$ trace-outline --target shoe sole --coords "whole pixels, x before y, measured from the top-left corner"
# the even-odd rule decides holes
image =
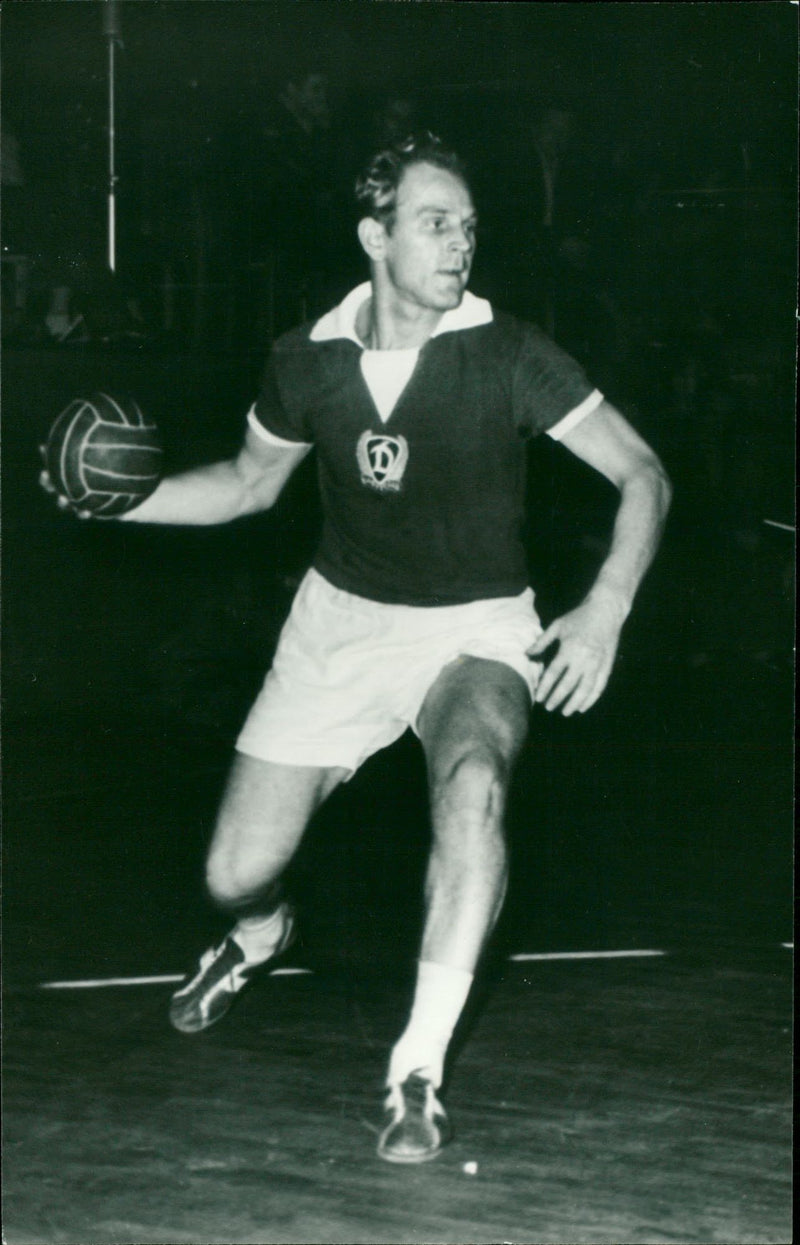
[[[210,1028],[224,1018],[232,1007],[237,995],[233,995],[225,1008],[217,1013],[213,1018],[206,1021],[200,1020],[196,1023],[176,1018],[170,1012],[169,1019],[171,1027],[182,1034],[191,1035],[202,1032]]]
[[[378,1148],[377,1153],[382,1160],[393,1164],[410,1165],[425,1163],[434,1159],[441,1153],[443,1146],[440,1144],[436,1149],[417,1155],[400,1156],[385,1152]]]

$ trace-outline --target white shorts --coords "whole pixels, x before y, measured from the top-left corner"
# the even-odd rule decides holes
[[[370,755],[399,738],[409,726],[413,729],[427,692],[443,668],[460,656],[474,656],[502,662],[520,673],[533,696],[542,666],[527,659],[526,652],[542,631],[531,588],[514,597],[490,599],[452,606],[419,607],[378,603],[336,588],[313,569],[304,576],[281,634],[272,667],[237,740],[236,750],[267,761],[306,766],[343,768],[354,772]]]

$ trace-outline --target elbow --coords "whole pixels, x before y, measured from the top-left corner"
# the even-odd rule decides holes
[[[672,482],[666,470],[660,460],[656,458],[652,468],[654,482],[653,486],[663,518],[668,514],[673,498],[673,487]]]
[[[275,504],[278,494],[278,490],[273,488],[246,486],[241,495],[238,508],[234,518],[243,518],[267,511]]]
[[[619,491],[622,504],[633,506],[633,512],[638,514],[643,521],[646,516],[654,531],[660,533],[665,525],[672,500],[673,490],[671,481],[665,469],[656,455],[647,455],[633,470],[614,482]]]
[[[270,509],[275,503],[280,491],[280,485],[272,476],[250,469],[248,464],[239,460],[234,462],[233,467],[236,483],[236,504],[229,518],[234,519],[247,517]]]
[[[649,454],[627,480],[620,484],[621,492],[625,493],[626,487],[633,489],[641,495],[647,495],[662,521],[666,518],[672,501],[673,487],[668,473],[657,455]]]

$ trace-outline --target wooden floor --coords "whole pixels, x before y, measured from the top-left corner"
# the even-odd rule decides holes
[[[689,904],[677,881],[684,858],[644,886],[646,857],[632,874],[605,873],[567,840],[565,873],[581,868],[584,885],[571,892],[545,850],[537,875],[524,851],[529,790],[517,797],[514,881],[494,960],[457,1041],[446,1096],[456,1140],[435,1162],[416,1170],[387,1166],[374,1155],[387,1050],[405,1019],[418,916],[415,904],[425,852],[421,767],[412,744],[390,751],[334,797],[312,829],[293,878],[304,936],[292,964],[311,971],[255,984],[225,1021],[205,1035],[182,1037],[166,1024],[169,984],[50,990],[46,982],[182,973],[222,927],[201,898],[202,838],[223,773],[225,750],[134,738],[109,740],[106,730],[75,731],[9,742],[6,839],[4,1070],[4,1236],[10,1245],[163,1245],[504,1242],[557,1245],[790,1241],[791,953],[759,911],[749,925],[709,902]],[[510,961],[510,954],[564,950],[664,950],[659,957]],[[639,904],[631,894],[637,876],[645,892]],[[620,849],[605,848],[618,866]]]
[[[5,1240],[11,1245],[118,1243],[460,1242],[614,1243],[789,1242],[790,952],[780,947],[708,947],[700,954],[683,949],[659,959],[507,964],[497,977],[454,1066],[447,1095],[457,1139],[435,1162],[417,1169],[389,1167],[374,1156],[380,1082],[387,1044],[400,1019],[397,982],[368,968],[319,964],[313,974],[262,981],[217,1029],[193,1039],[172,1033],[165,1023],[166,986],[9,993],[5,1016]]]

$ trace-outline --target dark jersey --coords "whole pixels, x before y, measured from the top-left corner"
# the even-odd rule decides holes
[[[490,322],[433,336],[421,349],[413,372],[385,424],[381,420],[360,368],[361,347],[346,337],[315,341],[307,324],[280,337],[273,347],[252,416],[268,433],[291,442],[312,443],[316,448],[324,521],[314,566],[334,586],[380,602],[422,606],[448,605],[520,593],[527,585],[526,558],[522,538],[527,441],[553,427],[596,394],[577,363],[534,326],[495,311]]]

